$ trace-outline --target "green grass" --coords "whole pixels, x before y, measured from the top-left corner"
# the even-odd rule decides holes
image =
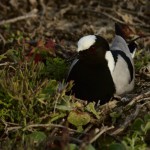
[[[132,126],[130,123],[126,129],[120,136],[118,134],[119,140],[114,136],[110,136],[108,132],[94,140],[95,136],[94,132],[91,132],[92,129],[99,128],[103,132],[103,128],[116,127],[126,120],[125,116],[128,116],[130,111],[133,112],[136,104],[129,107],[125,107],[129,105],[113,104],[109,107],[106,105],[97,107],[95,103],[87,103],[72,96],[68,96],[64,94],[72,87],[72,83],[65,84],[64,82],[68,69],[69,64],[64,59],[57,57],[50,57],[47,53],[44,57],[46,61],[35,63],[33,56],[26,60],[26,53],[24,45],[18,45],[17,48],[10,49],[4,54],[0,55],[0,59],[1,63],[8,61],[10,62],[0,67],[0,142],[0,149],[20,149],[46,149],[46,147],[50,149],[78,150],[82,147],[89,150],[101,149],[116,150],[145,150],[148,144],[146,142],[150,127],[150,116],[143,114],[144,118],[138,118],[134,120]],[[140,66],[136,61],[136,66],[138,69],[146,63],[148,59],[146,55],[142,60]],[[91,126],[91,130],[87,128]]]

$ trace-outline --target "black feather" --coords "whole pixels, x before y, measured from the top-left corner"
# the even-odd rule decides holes
[[[133,69],[134,71],[133,66],[130,59],[123,51],[118,50],[114,50],[112,51],[111,52],[114,58],[116,64],[117,62],[117,60],[119,55],[124,59],[127,64],[130,74],[131,80],[130,78],[129,84],[133,79]]]
[[[103,104],[110,100],[110,99],[113,95],[115,92],[115,88],[111,74],[107,65],[107,61],[105,60],[104,59],[103,63],[92,64],[79,60],[74,66],[70,72],[70,73],[68,77],[67,82],[74,80],[74,84],[71,91],[66,94],[75,94],[75,97],[85,100],[92,101],[96,101],[101,100],[101,104]]]

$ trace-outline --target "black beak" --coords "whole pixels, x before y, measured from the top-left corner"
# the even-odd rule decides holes
[[[76,51],[75,54],[74,54],[66,60],[68,61],[66,62],[71,62],[72,61],[76,58],[78,58],[78,53]]]

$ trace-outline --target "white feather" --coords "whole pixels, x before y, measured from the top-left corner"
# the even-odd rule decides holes
[[[111,75],[113,71],[115,66],[115,62],[112,54],[110,51],[106,51],[105,58],[107,60],[109,69],[111,73]]]
[[[94,35],[88,35],[83,37],[78,41],[77,45],[78,45],[77,51],[79,51],[77,52],[82,51],[90,48],[90,46],[91,46],[95,43],[96,39],[96,36]]]
[[[129,69],[125,60],[119,55],[117,61],[113,72],[112,75],[113,80],[115,84],[116,90],[116,94],[119,95],[126,93],[132,90],[134,86],[134,77],[133,80],[129,83],[131,76],[130,78],[130,74]]]

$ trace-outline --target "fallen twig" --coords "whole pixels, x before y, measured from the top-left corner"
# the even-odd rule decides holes
[[[124,12],[125,13],[132,14],[133,16],[137,16],[147,20],[149,21],[149,17],[145,15],[144,15],[140,12],[137,13],[136,11],[129,10],[121,8],[120,7],[120,11]]]
[[[14,18],[6,20],[4,20],[0,21],[0,25],[8,24],[12,23],[23,20],[30,18],[34,18],[37,17],[37,9],[34,9],[33,11],[26,14],[25,15]]]
[[[56,124],[49,123],[47,124],[35,124],[27,125],[26,127],[20,126],[7,127],[7,125],[5,125],[6,127],[5,126],[6,130],[5,128],[5,133],[7,133],[11,131],[14,131],[19,129],[23,129],[24,131],[27,130],[31,129],[32,128],[39,128],[40,127],[45,128],[49,127],[62,128],[66,129],[71,132],[77,132],[77,131],[72,129],[65,126],[60,125]]]
[[[50,135],[50,136],[54,136],[56,132],[57,132],[59,128],[57,128],[57,127],[53,129]],[[64,119],[62,119],[62,121],[58,124],[61,125],[64,123]]]
[[[100,116],[101,116],[99,120],[99,122],[101,122],[107,118],[109,113],[113,110],[111,109],[114,109],[117,105],[118,101],[114,100],[113,101],[109,101],[109,102],[101,106],[100,107],[98,110],[100,112]]]
[[[0,37],[3,42],[4,46],[6,43],[6,41],[2,34],[0,32]]]
[[[43,13],[42,12],[43,16],[46,12],[46,6],[44,2],[44,0],[40,0],[39,2],[43,10],[42,9]]]
[[[82,134],[81,133],[78,137],[79,140],[83,135],[86,135],[93,126],[93,124],[89,124],[87,128],[86,127]]]
[[[120,20],[105,12],[100,12],[100,13],[113,20],[116,22],[118,22],[122,24],[127,24],[126,22]],[[150,26],[146,24],[134,23],[128,23],[128,27],[129,26],[137,26],[141,27],[150,28]],[[96,13],[98,13],[97,11]]]
[[[17,63],[9,62],[3,62],[5,63],[0,63],[0,67],[1,66],[13,65]]]
[[[96,128],[93,130],[92,131],[92,136],[91,134],[88,140],[85,138],[85,141],[84,139],[81,145],[80,144],[80,149],[86,149],[84,148],[88,145],[86,144],[91,144],[97,140],[101,135],[105,133],[109,130],[113,129],[115,127],[113,126],[110,127],[106,126],[102,126],[100,129]],[[93,136],[93,132],[94,130],[94,134]]]
[[[101,135],[109,130],[113,129],[115,127],[113,126],[109,127],[105,126],[103,126],[99,132],[91,139],[89,143],[91,143],[91,144],[98,139]]]
[[[119,128],[118,128],[109,135],[117,135],[124,131],[132,121],[136,118],[140,111],[141,107],[141,105],[137,105],[136,108],[137,109],[133,111],[135,112],[130,114],[132,115],[127,116],[124,122],[124,123],[121,124]]]
[[[145,98],[149,96],[150,96],[150,91],[143,93],[135,97],[128,103],[126,107],[129,108],[127,107],[131,106],[136,103],[140,101],[141,101],[141,99]]]
[[[46,128],[47,127],[52,127],[63,128],[73,132],[77,132],[77,131],[72,129],[65,126],[56,124],[49,123],[47,124],[32,124],[25,127],[24,129],[27,130],[30,128],[35,128],[42,127]]]
[[[105,16],[111,19],[116,22],[118,22],[122,24],[128,24],[126,22],[121,20],[117,18],[112,15],[109,15],[111,14],[103,11],[101,10],[103,9],[97,10],[93,10],[92,8],[90,9],[86,9],[88,8],[81,10],[79,11],[84,11],[93,13],[97,15],[99,15],[100,14]],[[150,26],[147,24],[143,24],[143,22],[141,23],[128,23],[129,26],[137,26],[141,27],[150,28]],[[117,12],[116,14],[118,15]]]

